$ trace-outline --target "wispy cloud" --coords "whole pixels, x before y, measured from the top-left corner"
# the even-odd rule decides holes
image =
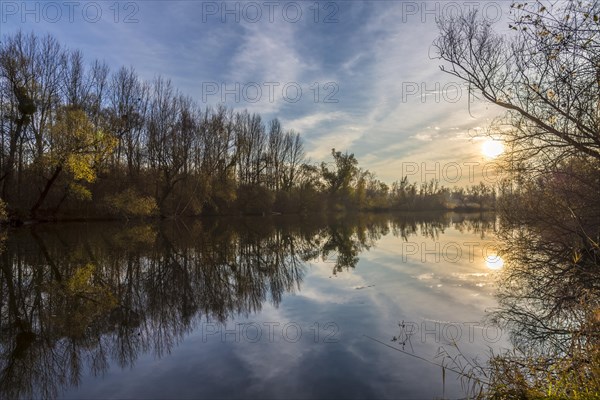
[[[94,24],[83,21],[71,23],[21,23],[21,18],[11,18],[2,28],[3,35],[20,29],[52,34],[69,47],[82,49],[89,58],[104,58],[114,70],[121,65],[133,65],[144,79],[152,79],[157,73],[172,79],[175,85],[201,103],[205,82],[232,85],[258,84],[262,90],[260,99],[232,101],[233,96],[226,98],[232,107],[261,113],[267,119],[279,116],[287,129],[293,128],[303,134],[308,155],[316,161],[327,158],[332,147],[353,152],[363,167],[373,170],[383,179],[392,180],[399,177],[398,163],[403,160],[420,158],[479,157],[477,145],[471,139],[475,127],[485,127],[498,110],[479,103],[468,106],[466,89],[440,71],[431,46],[437,31],[434,18],[427,18],[425,22],[418,16],[407,19],[406,10],[402,2],[338,2],[334,23],[323,23],[326,12],[315,17],[314,10],[304,7],[303,20],[292,24],[277,14],[273,22],[265,16],[256,23],[228,21],[224,24],[220,17],[204,18],[202,2],[185,1],[159,2],[138,2],[137,23],[127,24],[111,20],[107,2],[103,19]],[[282,95],[282,86],[293,81],[303,88],[298,102],[286,101]],[[272,99],[265,82],[277,83]],[[209,104],[221,102],[221,93],[208,99]],[[326,90],[325,83],[334,83],[333,90]],[[327,94],[335,102],[325,102]]]

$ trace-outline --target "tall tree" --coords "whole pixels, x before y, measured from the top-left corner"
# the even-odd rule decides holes
[[[58,178],[64,172],[69,173],[70,179],[62,199],[64,200],[69,193],[85,198],[91,198],[91,193],[82,183],[90,183],[96,180],[96,169],[114,148],[115,140],[109,133],[101,131],[94,126],[83,111],[76,107],[65,107],[58,110],[56,121],[51,130],[49,138],[50,144],[48,151],[44,155],[44,183],[38,197],[30,211],[32,217],[37,217],[38,211],[43,204]]]

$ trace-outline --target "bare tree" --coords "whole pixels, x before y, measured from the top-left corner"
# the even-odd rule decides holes
[[[561,2],[554,6],[536,2],[513,5],[512,21],[509,26],[514,35],[505,36],[495,33],[489,23],[478,18],[477,11],[439,21],[440,36],[434,43],[438,58],[449,63],[442,70],[466,82],[472,93],[507,110],[505,115],[497,120],[491,133],[502,136],[510,149],[514,161],[527,162],[531,167],[534,160],[540,161],[535,165],[541,166],[556,162],[574,155],[584,155],[600,161],[600,43],[599,2]]]

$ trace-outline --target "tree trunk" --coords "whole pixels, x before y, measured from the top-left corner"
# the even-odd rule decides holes
[[[11,189],[14,170],[15,157],[17,149],[17,143],[20,137],[25,124],[26,118],[25,116],[22,116],[17,122],[16,128],[13,134],[11,134],[9,148],[9,153],[7,159],[5,170],[2,179],[4,180],[2,190],[2,197],[7,203],[11,202],[9,196],[12,194],[8,191]]]
[[[45,186],[36,203],[31,209],[30,213],[31,217],[35,219],[37,215],[38,210],[43,203],[47,196],[52,186],[60,174],[62,170],[62,164],[56,168],[56,169],[50,179],[48,179]]]

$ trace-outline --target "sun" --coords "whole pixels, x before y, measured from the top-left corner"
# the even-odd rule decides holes
[[[501,155],[504,151],[504,146],[502,142],[498,140],[488,139],[482,145],[481,151],[484,156],[492,159],[497,157]]]
[[[486,267],[492,270],[501,270],[504,265],[504,261],[499,255],[495,254],[488,256],[485,259],[485,261]]]

